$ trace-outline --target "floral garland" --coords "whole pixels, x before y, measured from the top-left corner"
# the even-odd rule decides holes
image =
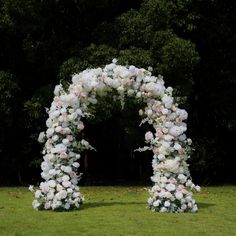
[[[105,96],[108,92],[115,91],[119,94],[119,98],[123,103],[126,96],[142,100],[146,105],[145,109],[139,111],[139,115],[143,118],[142,123],[147,122],[153,126],[155,132],[149,131],[145,134],[145,140],[148,145],[143,148],[139,148],[138,151],[152,150],[154,155],[152,163],[153,171],[153,175],[151,178],[154,184],[150,191],[150,197],[148,201],[149,208],[154,211],[167,212],[196,212],[198,209],[194,199],[192,197],[192,190],[200,191],[200,187],[193,185],[186,161],[190,157],[189,153],[191,142],[184,133],[187,129],[187,125],[183,121],[187,119],[188,113],[184,110],[179,108],[172,96],[172,87],[165,88],[162,76],[155,77],[149,70],[141,69],[134,66],[126,66],[117,65],[117,60],[113,59],[112,63],[102,68],[92,69],[88,69],[78,74],[73,75],[72,79],[72,83],[66,91],[62,88],[62,85],[56,85],[54,92],[55,96],[50,108],[48,111],[49,117],[46,122],[48,128],[46,132],[39,133],[39,142],[46,142],[43,150],[44,160],[41,165],[42,171],[41,175],[44,181],[40,183],[39,189],[35,190],[33,186],[28,187],[34,193],[35,199],[32,206],[37,209],[67,210],[79,208],[84,199],[77,184],[81,177],[78,173],[80,154],[84,149],[92,149],[92,146],[85,140],[76,140],[75,136],[85,128],[82,119],[90,115],[88,112],[89,105],[97,103],[96,96]]]

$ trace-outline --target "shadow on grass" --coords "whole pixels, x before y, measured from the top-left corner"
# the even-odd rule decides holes
[[[146,203],[144,202],[104,202],[100,201],[102,202],[97,202],[85,203],[81,206],[80,210],[83,210],[91,208],[104,207],[114,206],[121,205],[146,205]],[[202,209],[212,207],[216,205],[211,203],[198,202],[197,204],[199,209],[202,208]]]
[[[197,204],[199,209],[202,208],[207,208],[215,206],[216,205],[211,203],[197,202]]]
[[[84,203],[85,204],[81,205],[80,210],[83,210],[91,208],[104,207],[114,206],[121,205],[145,205],[145,202],[116,202],[118,201],[110,202],[103,202],[102,201],[98,202]]]

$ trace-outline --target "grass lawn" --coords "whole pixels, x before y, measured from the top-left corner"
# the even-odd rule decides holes
[[[179,214],[157,213],[149,211],[146,207],[146,201],[149,194],[144,187],[82,187],[81,191],[84,195],[86,200],[80,210],[68,212],[36,211],[32,209],[31,203],[34,198],[27,188],[16,188],[4,187],[0,188],[0,236],[11,235],[19,236],[22,235],[28,235],[32,236],[39,235],[45,236],[70,235],[89,235],[94,236],[105,235],[109,236],[118,235],[173,236],[191,236],[195,235],[204,236],[236,235],[236,186],[222,186],[220,187],[211,187],[203,188],[201,192],[194,195],[198,203],[199,209],[199,213],[185,213]]]

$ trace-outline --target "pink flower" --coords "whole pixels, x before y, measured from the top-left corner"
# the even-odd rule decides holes
[[[48,202],[46,202],[44,206],[45,209],[49,209],[51,206],[52,205]]]
[[[63,159],[67,159],[68,157],[67,153],[65,152],[61,152],[60,154],[60,158]]]
[[[163,136],[163,133],[161,128],[157,128],[156,131],[156,136],[160,138]]]

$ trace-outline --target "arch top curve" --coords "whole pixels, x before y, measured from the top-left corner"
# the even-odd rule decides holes
[[[35,199],[32,206],[36,209],[68,210],[75,208],[79,208],[83,200],[78,184],[82,174],[78,173],[80,154],[84,149],[92,149],[92,147],[85,139],[77,140],[75,135],[84,129],[84,125],[83,118],[90,115],[88,111],[89,105],[97,103],[97,97],[104,96],[108,93],[113,93],[117,96],[113,97],[120,100],[122,104],[126,97],[133,97],[136,99],[141,99],[147,106],[143,109],[139,110],[139,114],[142,118],[142,123],[147,122],[153,126],[155,132],[148,131],[145,135],[145,140],[148,145],[143,148],[139,148],[138,151],[153,150],[153,175],[151,179],[153,183],[148,201],[149,208],[154,211],[169,212],[197,212],[197,206],[192,196],[192,190],[200,190],[200,187],[193,184],[188,167],[187,160],[190,156],[189,155],[191,139],[187,139],[185,133],[187,126],[184,120],[186,120],[188,115],[186,111],[179,108],[172,95],[172,87],[165,88],[163,77],[161,75],[155,76],[149,71],[142,68],[138,68],[134,66],[126,66],[118,65],[116,59],[113,59],[112,63],[102,68],[88,69],[78,74],[72,75],[72,82],[66,91],[61,84],[56,86],[54,90],[54,98],[50,108],[48,111],[49,117],[46,122],[47,128],[46,132],[41,132],[39,136],[39,141],[44,143],[42,169],[41,175],[44,180],[40,185],[38,190],[34,190],[31,185],[30,189],[35,195]]]

